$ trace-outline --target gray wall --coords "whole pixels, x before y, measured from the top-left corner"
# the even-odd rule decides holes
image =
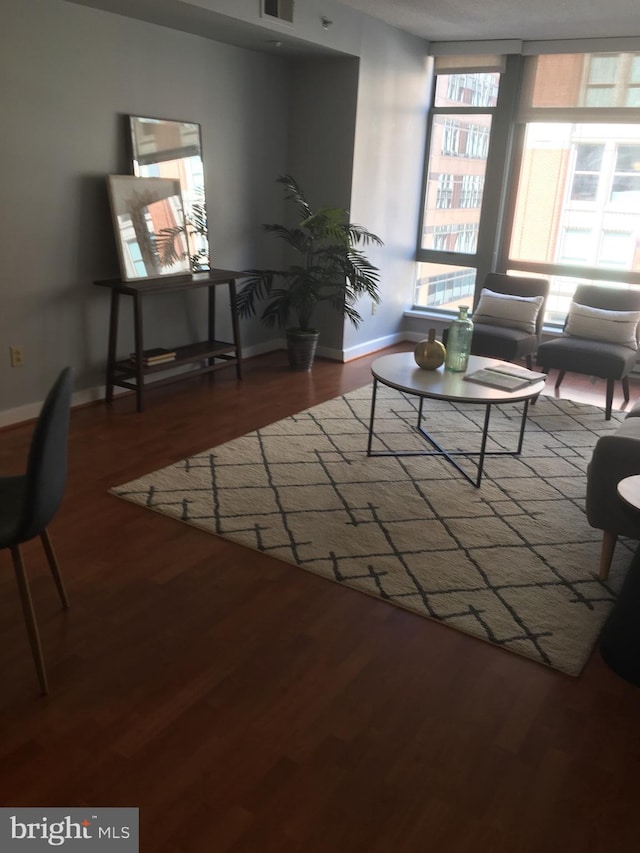
[[[402,312],[412,299],[407,263],[414,244],[424,139],[424,43],[362,15],[362,58],[334,56],[290,59],[241,48],[60,0],[3,0],[0,35],[0,113],[3,119],[0,154],[4,168],[0,226],[0,425],[34,415],[59,369],[67,363],[77,368],[76,390],[97,393],[103,383],[107,341],[108,293],[92,285],[93,280],[119,275],[105,180],[107,174],[130,173],[125,117],[130,114],[189,120],[201,123],[214,266],[240,269],[279,263],[281,250],[261,229],[262,223],[283,220],[284,208],[276,177],[290,170],[301,182],[314,202],[351,206],[354,219],[382,235],[386,246],[373,258],[382,268],[384,304],[374,318],[363,305],[366,321],[357,335],[334,316],[323,316],[321,344],[339,358],[346,347],[354,351],[398,331]],[[204,293],[193,293],[187,301],[170,297],[150,298],[145,316],[146,346],[178,345],[204,333]],[[279,336],[255,321],[243,321],[243,340],[251,353],[270,347]],[[128,305],[123,312],[119,354],[128,354],[132,346]],[[20,368],[9,367],[8,345],[23,345],[25,364]]]
[[[289,141],[289,168],[303,188],[313,210],[325,205],[349,208],[354,150],[359,64],[356,58],[331,57],[296,61],[292,67],[291,119]],[[314,323],[320,331],[319,352],[327,352],[339,357],[343,343],[343,321],[341,316],[326,306],[321,306]]]
[[[0,210],[0,342],[0,410],[13,409],[42,399],[61,365],[72,364],[78,369],[77,389],[99,386],[104,380],[109,294],[91,284],[92,280],[119,275],[105,180],[107,174],[130,173],[124,117],[129,113],[201,122],[214,265],[238,269],[261,262],[260,223],[279,217],[281,205],[265,191],[266,182],[286,169],[289,70],[286,61],[134,20],[55,0],[3,0],[0,60],[0,112],[4,131],[0,135],[0,161],[4,165]],[[203,320],[201,292],[187,306],[168,297],[149,299],[148,346],[181,344]],[[9,367],[8,346],[22,344],[26,363],[20,368]],[[119,351],[125,354],[133,348],[125,309]],[[267,333],[257,324],[252,336],[257,341]]]
[[[364,22],[361,53],[353,180],[352,218],[383,238],[385,247],[371,249],[368,256],[380,269],[380,287],[382,302],[372,316],[370,302],[361,301],[362,324],[356,330],[350,323],[345,327],[344,354],[347,359],[383,346],[402,336],[403,313],[412,303],[415,280],[415,255],[423,170],[430,77],[425,42],[368,17]]]

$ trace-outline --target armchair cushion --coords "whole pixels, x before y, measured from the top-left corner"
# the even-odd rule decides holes
[[[495,292],[487,288],[482,288],[479,301],[471,317],[474,323],[511,328],[531,334],[536,334],[536,321],[544,300],[544,296],[523,297]]]
[[[637,352],[628,346],[584,339],[579,337],[563,335],[543,343],[537,349],[537,364],[544,369],[554,368],[604,378],[622,379],[632,370],[636,362]]]
[[[570,337],[575,337],[616,344],[636,350],[638,349],[638,325],[640,321],[640,311],[614,311],[593,307],[572,302],[567,318],[564,334]]]

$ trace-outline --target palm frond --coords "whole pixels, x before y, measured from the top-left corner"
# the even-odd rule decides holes
[[[180,260],[184,256],[177,246],[178,238],[185,232],[182,226],[164,227],[158,232],[154,233],[154,238],[156,247],[160,261],[163,266],[168,267]]]
[[[310,329],[315,308],[319,303],[326,302],[356,326],[363,320],[355,307],[361,295],[368,295],[375,303],[380,303],[378,269],[364,254],[363,247],[370,245],[383,246],[382,239],[362,226],[349,222],[349,211],[343,208],[326,206],[313,211],[298,183],[291,175],[283,175],[276,180],[285,188],[285,200],[293,202],[297,207],[299,220],[296,226],[289,228],[279,224],[263,225],[264,230],[282,240],[299,253],[301,261],[281,270],[249,270],[247,280],[237,295],[240,316],[255,316],[257,302],[265,300],[267,304],[260,317],[267,325],[285,327],[294,315],[300,329]],[[274,288],[273,284],[276,279],[281,282],[282,287]]]
[[[239,316],[244,317],[254,316],[256,312],[256,301],[268,298],[272,292],[273,279],[276,274],[274,270],[261,270],[251,269],[246,271],[247,277],[243,286],[237,294],[237,305]]]
[[[277,182],[283,184],[285,188],[285,199],[293,201],[298,207],[302,220],[306,219],[312,216],[312,211],[305,197],[304,193],[296,181],[292,176],[287,174],[278,178]]]

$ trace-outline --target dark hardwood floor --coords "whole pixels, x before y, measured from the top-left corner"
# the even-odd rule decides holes
[[[311,375],[289,372],[283,352],[245,362],[245,381],[237,383],[233,370],[148,392],[147,411],[137,415],[131,395],[72,411],[69,478],[65,501],[50,530],[69,592],[71,610],[62,612],[38,542],[23,547],[48,668],[51,694],[40,698],[8,551],[0,553],[0,804],[4,806],[139,806],[143,853],[435,853],[636,851],[640,832],[640,690],[613,674],[595,651],[581,678],[572,678],[321,578],[112,497],[108,488],[369,382],[372,356],[344,365],[318,360]],[[22,471],[33,424],[23,424],[0,431],[0,472]],[[561,395],[604,405],[604,386],[582,377],[567,377]],[[640,382],[633,380],[631,403],[640,397]]]

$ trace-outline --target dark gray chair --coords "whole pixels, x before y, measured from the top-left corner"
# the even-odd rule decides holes
[[[608,576],[618,536],[640,540],[640,513],[622,500],[617,493],[618,483],[624,478],[640,474],[640,403],[636,403],[617,430],[602,436],[596,442],[587,471],[586,512],[590,526],[603,531],[600,562],[600,577],[605,580]]]
[[[498,273],[489,273],[486,278],[483,287],[500,294],[519,297],[543,297],[543,303],[536,319],[535,331],[531,332],[509,326],[483,322],[477,322],[472,313],[471,318],[474,324],[471,348],[471,354],[513,362],[524,358],[529,369],[533,366],[532,358],[537,349],[541,334],[549,288],[549,282],[545,279],[514,276]],[[443,331],[443,342],[446,348],[448,329]]]
[[[20,545],[37,536],[41,538],[50,569],[64,608],[69,608],[68,600],[47,528],[59,507],[66,486],[68,428],[73,381],[73,370],[68,367],[63,369],[47,396],[33,432],[25,475],[0,477],[0,549],[10,549],[14,565],[25,621],[42,693],[49,693],[39,634]]]
[[[551,369],[560,370],[554,388],[559,388],[567,371],[606,379],[605,419],[610,421],[615,381],[621,381],[625,402],[629,402],[629,388],[628,375],[635,365],[638,352],[625,344],[581,337],[564,335],[543,343],[538,347],[537,364],[546,374]],[[611,311],[640,311],[640,289],[627,289],[594,285],[579,285],[572,300],[580,305]]]

